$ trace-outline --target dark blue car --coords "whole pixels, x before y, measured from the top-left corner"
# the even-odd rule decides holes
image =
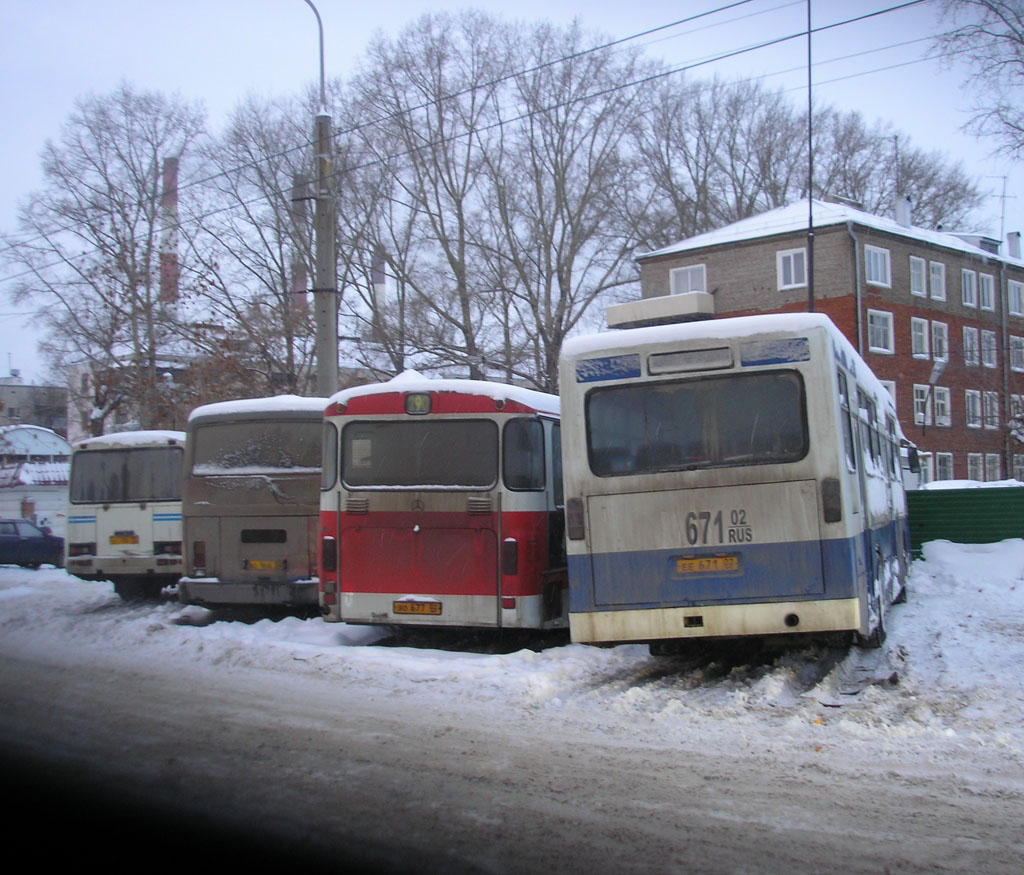
[[[43,564],[51,564],[57,567],[64,567],[64,539],[50,534],[49,529],[44,529],[24,519],[0,519],[0,564],[12,564],[34,569]]]

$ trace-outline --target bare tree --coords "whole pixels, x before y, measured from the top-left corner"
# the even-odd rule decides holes
[[[100,432],[109,413],[129,400],[138,405],[138,419],[144,427],[154,423],[157,409],[158,359],[171,340],[176,316],[173,300],[160,297],[161,198],[160,177],[163,159],[180,156],[203,134],[204,118],[200,108],[157,93],[137,92],[125,83],[109,96],[79,99],[57,142],[47,142],[42,154],[44,187],[29,198],[18,214],[21,238],[5,251],[5,259],[23,272],[14,292],[16,300],[40,301],[39,322],[48,330],[52,363],[66,370],[71,365],[90,374],[92,382],[92,431]]]
[[[391,42],[380,37],[370,48],[367,69],[354,80],[356,110],[378,123],[362,129],[364,147],[391,170],[396,188],[391,195],[393,207],[400,203],[403,210],[389,209],[380,215],[400,225],[386,234],[395,242],[404,238],[407,250],[391,253],[392,265],[415,300],[414,306],[428,318],[416,319],[416,344],[428,366],[456,365],[476,378],[482,377],[492,302],[475,269],[473,230],[484,214],[484,156],[494,147],[497,82],[507,70],[498,24],[480,13],[468,12],[457,15],[426,15]]]
[[[808,196],[807,117],[780,94],[749,83],[709,82],[666,83],[636,134],[636,147],[649,170],[656,208],[641,231],[652,249]],[[956,226],[981,204],[981,194],[959,164],[952,163],[938,152],[924,152],[883,122],[869,127],[859,114],[825,107],[815,110],[813,125],[815,154],[813,197],[839,197],[860,203],[867,212],[891,216],[898,195],[910,196],[915,206],[915,221],[923,226]]]
[[[972,97],[971,114],[967,128],[981,135],[993,137],[1001,152],[1015,158],[1024,157],[1024,2],[1020,0],[944,0],[942,7],[943,22],[953,26],[936,37],[935,42],[938,48],[952,57],[964,60],[968,67],[967,86]]]
[[[270,104],[251,97],[235,110],[224,134],[202,149],[208,176],[201,199],[194,201],[187,238],[193,271],[192,284],[195,292],[190,313],[194,324],[213,322],[223,330],[195,335],[197,350],[219,361],[242,380],[236,391],[256,396],[281,392],[305,395],[313,390],[314,364],[313,318],[308,296],[308,277],[312,276],[310,212],[304,208],[306,195],[303,173],[312,165],[308,127],[299,123],[313,115],[297,101]]]
[[[513,116],[505,123],[501,147],[486,154],[493,208],[479,228],[493,288],[504,290],[503,313],[516,316],[515,323],[502,322],[502,359],[507,375],[527,379],[548,392],[557,389],[558,354],[563,341],[595,301],[636,280],[631,258],[637,242],[629,217],[641,211],[635,202],[641,186],[627,135],[646,107],[647,85],[624,88],[620,85],[646,78],[650,71],[635,53],[617,54],[610,50],[584,51],[589,42],[578,26],[560,29],[544,24],[518,34],[517,66],[527,71],[513,77],[505,113]],[[530,358],[516,362],[526,352]]]

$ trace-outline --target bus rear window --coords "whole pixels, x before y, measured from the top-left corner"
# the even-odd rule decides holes
[[[298,473],[319,472],[322,464],[321,454],[322,420],[311,421],[281,420],[205,424],[198,426],[190,438],[193,448],[193,475],[213,475],[259,473]]]
[[[491,488],[496,483],[498,466],[498,431],[495,423],[487,420],[419,420],[359,422],[347,424],[342,431],[342,481],[347,488],[427,488]]]
[[[796,371],[770,371],[661,383],[643,383],[597,389],[589,394],[586,405],[587,444],[591,470],[600,477],[700,468],[792,462],[803,458],[808,450],[808,436],[802,379]]]
[[[183,449],[179,447],[144,447],[108,450],[80,451],[73,456],[69,489],[70,501],[76,503],[108,503],[181,499]]]

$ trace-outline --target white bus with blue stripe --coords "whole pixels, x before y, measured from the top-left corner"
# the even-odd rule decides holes
[[[572,640],[580,642],[666,642],[673,639],[850,632],[869,645],[884,640],[884,611],[903,596],[910,552],[899,453],[901,435],[892,398],[839,330],[822,314],[768,314],[625,329],[570,339],[563,346],[560,375]]]
[[[164,587],[176,585],[182,574],[182,473],[186,433],[166,429],[117,433],[81,440],[72,447],[66,539],[66,570],[85,580],[109,580],[123,600],[158,596]]]

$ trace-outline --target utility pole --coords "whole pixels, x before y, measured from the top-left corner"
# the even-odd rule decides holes
[[[323,29],[320,15],[311,0],[305,0],[316,16],[319,33],[320,63],[320,108],[314,123],[314,138],[316,154],[315,197],[315,283],[313,291],[316,332],[317,378],[317,394],[322,397],[329,397],[338,389],[337,278],[335,240],[335,204],[331,188],[332,121],[327,111],[324,66]]]
[[[807,308],[808,312],[814,312],[815,300],[814,275],[814,244],[815,240],[814,229],[813,197],[814,191],[813,112],[812,89],[812,38],[811,15],[811,0],[806,0],[807,32],[807,114],[808,182],[808,219],[807,242],[807,287],[808,291]]]

